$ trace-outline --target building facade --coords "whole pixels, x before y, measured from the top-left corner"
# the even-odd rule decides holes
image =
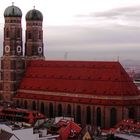
[[[128,75],[119,62],[74,61],[53,61],[45,60],[44,57],[43,32],[42,27],[43,16],[41,12],[35,9],[29,11],[26,15],[26,30],[25,53],[23,56],[22,33],[21,19],[22,15],[21,9],[13,5],[6,8],[4,14],[5,20],[3,54],[2,58],[1,77],[1,86],[2,90],[1,94],[4,101],[14,101],[18,107],[40,111],[50,118],[58,116],[63,116],[74,117],[76,122],[82,125],[89,124],[104,127],[111,127],[123,119],[131,118],[136,119],[140,119],[140,96],[139,91]]]

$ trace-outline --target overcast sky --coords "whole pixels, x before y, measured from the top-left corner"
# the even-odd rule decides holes
[[[22,19],[23,31],[23,37],[24,39],[25,25],[25,16],[27,12],[35,6],[35,8],[41,11],[43,15],[44,19],[43,23],[44,35],[44,40],[46,56],[49,59],[62,59],[67,55],[68,59],[98,60],[117,60],[118,57],[123,60],[126,59],[140,60],[139,53],[140,55],[140,0],[31,0],[23,0],[25,1],[14,0],[14,5],[19,7],[22,11],[23,15]],[[1,50],[2,52],[3,32],[4,20],[3,15],[4,11],[7,6],[12,5],[12,0],[6,0],[1,2],[0,9],[0,38]]]

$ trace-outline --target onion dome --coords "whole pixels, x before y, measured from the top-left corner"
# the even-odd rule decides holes
[[[20,8],[17,7],[13,5],[8,7],[7,7],[4,12],[4,17],[22,17],[22,10],[21,12]]]
[[[43,16],[41,12],[39,10],[33,9],[34,10],[30,10],[26,15],[26,19],[27,21],[31,21],[34,20],[32,21],[36,20],[43,21]]]

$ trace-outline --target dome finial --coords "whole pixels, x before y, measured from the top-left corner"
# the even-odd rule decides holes
[[[14,2],[12,2],[12,6],[14,6]]]

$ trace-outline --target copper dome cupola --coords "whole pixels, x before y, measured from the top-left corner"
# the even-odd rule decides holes
[[[4,13],[4,17],[22,17],[22,13],[21,9],[13,5],[12,6],[8,6],[5,10]]]
[[[43,15],[42,14],[39,10],[33,9],[29,11],[26,15],[26,20],[29,21],[43,21]]]

